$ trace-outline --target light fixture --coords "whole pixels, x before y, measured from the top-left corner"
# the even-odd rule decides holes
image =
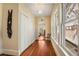
[[[40,10],[37,12],[40,14],[42,14],[42,11]]]

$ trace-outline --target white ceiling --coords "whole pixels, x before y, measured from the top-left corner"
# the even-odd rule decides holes
[[[52,5],[54,4],[48,3],[42,3],[44,4],[40,3],[30,3],[26,5],[31,9],[32,13],[36,16],[47,16],[51,15],[52,9],[53,8]]]

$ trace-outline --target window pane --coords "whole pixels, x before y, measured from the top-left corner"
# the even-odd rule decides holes
[[[74,4],[65,4],[66,9],[65,10],[65,16],[66,16],[64,20],[65,20],[65,25],[64,23],[65,26],[65,30],[64,28],[65,34],[65,48],[71,53],[75,55],[78,55],[78,10],[79,12],[78,8],[78,4],[72,3]]]

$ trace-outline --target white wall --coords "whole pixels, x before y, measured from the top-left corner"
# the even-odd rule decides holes
[[[2,52],[2,36],[1,31],[2,33],[1,29],[2,19],[2,4],[0,4],[0,55]]]
[[[20,54],[31,44],[35,41],[35,23],[34,25],[35,20],[33,15],[27,6],[28,5],[23,4],[19,4],[19,23],[17,24],[21,24],[19,26],[19,33],[18,31],[19,36],[18,36],[20,41],[19,42],[19,54]],[[21,39],[20,40],[20,38],[21,38]]]

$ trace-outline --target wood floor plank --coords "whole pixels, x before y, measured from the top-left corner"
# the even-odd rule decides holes
[[[23,52],[21,56],[56,56],[54,49],[52,45],[51,41],[47,40],[36,40],[30,47]]]

